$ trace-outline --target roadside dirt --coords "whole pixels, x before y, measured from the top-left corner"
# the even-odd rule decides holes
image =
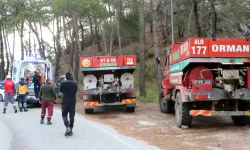
[[[167,115],[160,112],[157,104],[139,103],[137,104],[136,113],[126,113],[124,108],[101,108],[95,109],[95,113],[90,115],[85,115],[81,102],[77,102],[77,113],[81,114],[85,117],[91,120],[112,126],[115,129],[119,132],[124,135],[133,137],[139,140],[143,140],[150,144],[158,147],[165,150],[173,150],[186,149],[184,150],[203,149],[218,150],[223,149],[227,150],[231,149],[244,150],[250,150],[250,143],[249,145],[250,138],[250,130],[249,126],[242,127],[238,127],[234,126],[232,122],[230,117],[226,118],[218,117],[197,117],[193,119],[193,124],[192,128],[186,129],[178,129],[175,125],[174,115]]]

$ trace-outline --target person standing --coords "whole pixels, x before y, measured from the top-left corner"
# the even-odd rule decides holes
[[[77,83],[72,80],[72,78],[71,73],[67,72],[65,75],[66,77],[66,81],[63,81],[60,86],[60,93],[61,91],[63,95],[62,102],[62,116],[66,130],[65,136],[72,136],[73,134],[74,120],[75,113],[76,97],[77,87]],[[70,123],[68,120],[68,115],[69,113]]]
[[[22,76],[21,80],[17,86],[18,96],[18,105],[21,113],[22,112],[24,108],[25,113],[26,112],[28,111],[27,108],[27,96],[29,93],[28,88],[25,81],[24,82],[24,78]]]
[[[38,68],[37,70],[38,74],[40,77],[40,84],[41,86],[44,82],[44,77],[40,70]]]
[[[35,98],[38,99],[39,97],[40,85],[41,87],[40,80],[41,78],[37,71],[35,71],[34,74],[33,80],[34,86]]]
[[[48,108],[47,123],[47,125],[51,125],[52,123],[51,124],[51,120],[53,113],[53,108],[54,102],[56,99],[56,95],[55,88],[52,84],[52,81],[49,79],[47,79],[45,84],[43,85],[42,86],[40,90],[39,97],[39,101],[42,106],[41,115],[41,119],[40,123],[42,124],[44,123],[44,119],[46,114],[46,108]]]
[[[30,75],[28,73],[26,76],[26,84],[29,85],[30,83]]]
[[[6,110],[9,102],[12,104],[15,111],[15,113],[17,113],[17,109],[15,104],[14,101],[14,96],[16,92],[16,88],[14,82],[12,80],[10,75],[7,75],[5,80],[0,82],[1,85],[4,85],[4,104],[3,113],[6,114]]]

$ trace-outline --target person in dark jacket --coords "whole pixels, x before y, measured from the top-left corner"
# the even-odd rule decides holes
[[[47,125],[51,125],[52,124],[51,122],[51,118],[53,114],[53,108],[54,102],[56,99],[56,95],[55,88],[52,84],[52,81],[49,79],[47,79],[46,82],[46,84],[42,85],[42,86],[40,90],[39,97],[39,101],[42,106],[41,115],[41,119],[40,123],[42,124],[44,123],[44,119],[46,114],[46,108],[48,108]]]
[[[61,91],[63,95],[62,102],[62,116],[64,123],[64,124],[66,127],[66,131],[65,136],[72,136],[73,134],[72,130],[74,126],[75,107],[76,103],[76,97],[77,87],[77,83],[72,80],[72,78],[71,73],[67,72],[65,75],[66,77],[66,81],[63,81],[60,86],[60,93]],[[68,115],[69,113],[70,123],[68,120]]]
[[[39,98],[39,93],[41,85],[40,82],[41,78],[37,71],[35,71],[34,74],[33,80],[34,86],[35,98],[39,99],[37,98]]]
[[[26,83],[23,77],[22,77],[20,82],[19,82],[17,86],[18,100],[18,105],[21,113],[22,112],[24,108],[25,113],[26,112],[28,111],[27,108],[27,96],[29,93],[29,91]]]

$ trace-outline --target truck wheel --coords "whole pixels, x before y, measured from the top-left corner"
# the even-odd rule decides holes
[[[85,114],[93,114],[94,110],[92,109],[85,109]]]
[[[126,111],[129,112],[135,112],[135,107],[126,107]]]
[[[175,109],[175,114],[176,124],[180,129],[182,126],[186,126],[190,127],[192,122],[192,117],[189,113],[190,109],[191,111],[191,107],[190,103],[186,103],[182,102],[180,94],[180,92],[178,92],[176,96]]]
[[[161,112],[167,114],[175,113],[174,112],[174,102],[171,100],[166,100],[165,102],[164,98],[164,94],[165,93],[161,92],[159,100],[159,104]]]
[[[247,125],[247,120],[246,116],[231,116],[232,120],[234,124],[234,125],[239,126],[243,126]]]

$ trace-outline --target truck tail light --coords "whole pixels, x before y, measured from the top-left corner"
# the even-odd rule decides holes
[[[202,100],[209,99],[209,94],[198,94],[200,95],[196,94],[198,95],[194,95],[194,99],[197,100]]]
[[[88,97],[87,95],[83,95],[83,99],[85,100],[89,98]]]

